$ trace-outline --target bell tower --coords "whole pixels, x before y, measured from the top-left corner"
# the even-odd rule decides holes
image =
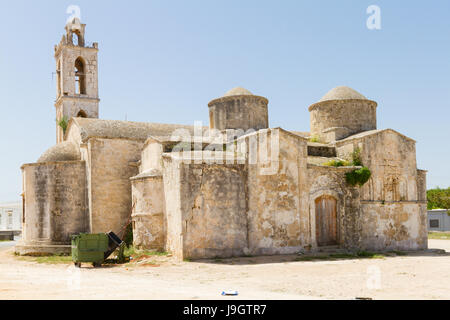
[[[56,130],[57,144],[64,141],[65,127],[70,119],[74,117],[99,118],[99,112],[98,77],[98,42],[91,45],[86,44],[85,37],[85,29],[86,25],[81,23],[77,17],[68,22],[65,28],[67,32],[62,38],[59,44],[55,46],[56,73],[57,83],[57,90],[55,106],[56,108]]]

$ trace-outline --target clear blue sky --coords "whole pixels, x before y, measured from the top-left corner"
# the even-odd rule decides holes
[[[208,124],[207,103],[235,86],[242,86],[257,94],[269,98],[270,126],[309,132],[309,114],[306,108],[338,84],[350,86],[378,103],[378,127],[394,129],[417,140],[418,167],[429,170],[428,187],[450,187],[450,0],[422,1],[374,1],[357,0],[303,1],[224,0],[92,1],[17,0],[0,2],[0,90],[1,104],[0,131],[2,156],[0,163],[0,201],[16,200],[21,190],[20,164],[35,162],[42,152],[55,143],[55,92],[53,46],[59,42],[64,32],[67,7],[72,4],[80,5],[82,21],[87,24],[87,41],[100,43],[99,59],[100,117],[106,119],[192,124],[198,119]],[[373,3],[381,8],[382,30],[376,31],[366,29],[367,7]]]

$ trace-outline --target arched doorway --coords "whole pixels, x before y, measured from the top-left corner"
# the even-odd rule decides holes
[[[315,200],[315,210],[316,232],[316,240],[318,246],[323,246],[338,245],[337,219],[337,201],[333,196],[325,195],[320,197]]]

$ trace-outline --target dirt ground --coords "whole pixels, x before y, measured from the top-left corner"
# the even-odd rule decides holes
[[[238,290],[239,296],[226,299],[354,299],[358,297],[369,297],[375,299],[450,299],[450,240],[429,240],[429,249],[442,249],[447,252],[430,251],[380,259],[361,259],[326,261],[297,261],[299,256],[237,258],[233,259],[175,263],[170,257],[156,257],[149,263],[139,263],[117,266],[105,266],[96,270],[87,265],[78,270],[70,264],[44,264],[14,256],[11,248],[0,248],[0,299],[223,299],[220,293],[224,290]]]

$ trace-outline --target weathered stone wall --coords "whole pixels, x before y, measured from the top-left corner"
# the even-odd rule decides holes
[[[52,162],[36,164],[27,164],[22,167],[23,174],[25,205],[25,213],[23,229],[23,243],[27,245],[39,244],[52,245],[69,245],[72,235],[88,231],[88,213],[86,201],[86,177],[84,161],[70,161],[66,162]]]
[[[395,132],[392,130],[384,130],[369,134],[346,139],[336,144],[338,157],[345,158],[349,158],[352,152],[358,148],[361,150],[361,159],[364,165],[368,167],[372,172],[372,176],[368,183],[364,185],[361,191],[361,199],[368,201],[414,201],[418,200],[417,185],[417,167],[416,160],[415,141]]]
[[[280,129],[270,129],[240,138],[239,143],[245,143],[248,147],[248,228],[249,250],[250,254],[284,254],[297,252],[310,244],[308,200],[307,153],[307,140],[303,138]]]
[[[155,175],[142,175],[132,178],[132,202],[133,240],[134,246],[138,248],[148,249],[165,250],[166,234],[164,208],[165,204],[163,178],[161,174]]]
[[[211,129],[223,130],[228,129],[241,129],[245,131],[252,129],[256,130],[268,128],[268,100],[262,97],[247,95],[242,95],[240,96],[236,96],[224,97],[214,100],[209,103],[210,124]]]
[[[181,206],[183,214],[183,248],[185,257],[194,258],[205,258],[238,256],[243,254],[247,244],[246,190],[246,171],[244,165],[184,164],[181,171]]]
[[[169,156],[163,156],[163,177],[165,200],[166,233],[166,250],[170,251],[177,259],[182,260],[184,259],[183,245],[183,223],[184,225],[183,215],[181,207],[181,189],[180,185],[181,181],[181,162],[174,160]]]
[[[417,199],[420,201],[427,202],[427,181],[426,179],[427,171],[423,170],[417,170]]]
[[[89,178],[89,188],[90,196],[89,201],[91,220],[91,232],[95,233],[112,231],[116,233],[120,236],[123,236],[123,229],[127,222],[131,222],[132,203],[131,194],[131,183],[130,178],[138,174],[138,167],[134,164],[140,159],[143,143],[142,141],[118,139],[91,138],[88,142],[90,175]]]
[[[238,256],[243,254],[247,246],[246,190],[246,175],[245,164],[203,164],[183,163],[181,159],[175,159],[168,154],[164,159],[164,182],[166,194],[166,207],[168,238],[167,248],[180,258],[205,258]]]
[[[426,208],[425,173],[417,170],[415,145],[415,141],[389,129],[376,132],[355,136],[336,143],[338,156],[345,157],[358,147],[361,151],[361,158],[365,166],[369,167],[372,173],[372,177],[361,189],[361,200],[363,223],[361,248],[381,250],[389,249],[408,250],[424,249],[427,247]]]
[[[368,250],[421,250],[427,248],[427,236],[426,205],[414,203],[372,203],[362,202],[362,235],[361,248]]]
[[[377,128],[376,111],[377,104],[369,100],[333,100],[316,103],[310,107],[310,116],[311,136],[317,137],[324,142],[330,142],[336,139],[342,139],[353,134],[364,131],[373,130]],[[328,130],[331,132],[326,132]]]

